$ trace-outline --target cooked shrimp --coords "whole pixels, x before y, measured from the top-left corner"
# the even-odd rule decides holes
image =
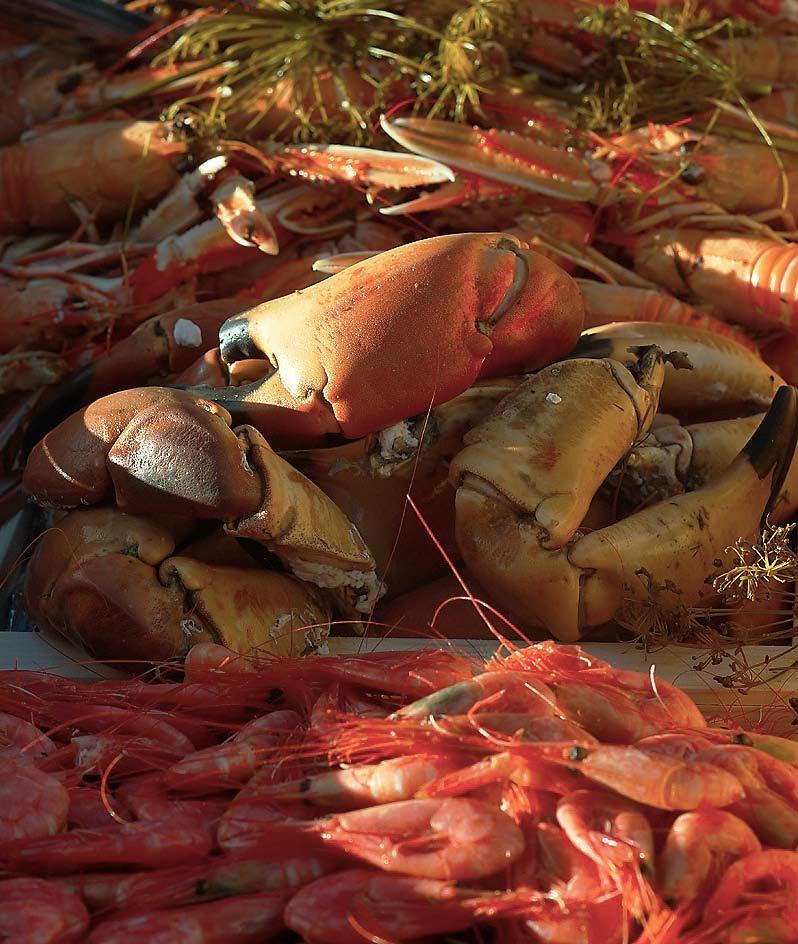
[[[246,725],[227,743],[197,751],[183,758],[164,772],[164,780],[167,787],[182,792],[199,793],[241,785],[253,776],[258,767],[274,758],[271,749],[282,743],[294,733],[302,724],[300,716],[294,710],[283,710],[270,713],[255,719]]]
[[[0,752],[6,747],[13,747],[32,758],[48,755],[56,749],[56,744],[34,725],[13,715],[0,712]]]
[[[628,800],[598,790],[579,790],[560,799],[556,814],[557,821],[573,844],[599,867],[600,874],[608,879],[623,896],[625,905],[635,917],[640,918],[650,907],[654,895],[642,875],[642,870],[651,871],[654,858],[654,840],[651,827],[643,810]]]
[[[140,912],[131,916],[108,920],[98,925],[86,939],[87,944],[152,944],[156,941],[178,941],[182,944],[257,944],[268,941],[283,929],[283,912],[287,899],[286,893],[260,893],[194,906],[190,908]]]
[[[730,807],[730,811],[747,823],[763,843],[781,848],[794,848],[798,840],[798,796],[796,789],[798,782],[798,771],[763,752],[737,745],[718,745],[703,750],[695,756],[729,772],[741,783],[746,795]]]
[[[637,747],[613,745],[601,745],[597,747],[575,747],[566,752],[563,762],[572,764],[588,779],[607,787],[628,798],[658,809],[671,810],[689,810],[704,805],[723,808],[743,798],[744,790],[739,780],[726,770],[706,762],[687,760],[663,755]]]
[[[674,686],[657,678],[655,682],[648,674],[607,668],[583,671],[573,680],[563,680],[552,684],[554,696],[566,715],[579,723],[589,732],[605,742],[628,743],[659,732],[664,726],[705,727],[706,722],[690,698]]]
[[[393,758],[371,765],[358,765],[330,770],[298,780],[282,782],[263,789],[263,797],[271,796],[276,800],[300,800],[308,805],[334,810],[345,810],[411,799],[423,785],[460,768],[464,760],[456,755],[420,754]]]
[[[54,883],[37,878],[17,878],[0,882],[0,940],[12,944],[74,944],[83,940],[89,925],[89,916],[85,906],[76,895]]]
[[[761,851],[761,845],[752,830],[741,820],[729,812],[712,809],[706,809],[683,814],[677,817],[668,833],[661,860],[662,877],[661,881],[663,896],[678,903],[686,903],[698,898],[733,860]]]
[[[446,799],[442,800],[408,800],[337,815],[323,822],[322,835],[332,846],[390,872],[398,872],[425,878],[465,881],[493,874],[516,859],[524,849],[523,833],[510,817],[484,803],[468,799]]]
[[[393,717],[422,720],[443,715],[458,715],[473,711],[476,705],[493,712],[522,712],[536,716],[557,715],[561,714],[553,691],[540,676],[528,672],[514,671],[496,671],[483,673],[475,678],[459,682],[421,698],[396,712]]]
[[[0,867],[22,872],[43,872],[51,874],[63,874],[85,869],[122,866],[145,868],[161,868],[191,861],[208,854],[212,846],[211,837],[206,826],[198,824],[187,818],[173,817],[169,822],[138,822],[95,829],[80,829],[42,839],[8,844],[0,850]]]
[[[292,898],[285,910],[285,926],[301,935],[306,944],[363,944],[365,940],[400,942],[466,930],[474,925],[479,916],[480,906],[490,906],[491,893],[459,889],[449,882],[386,875],[380,872],[366,869],[353,869],[335,873],[306,886]]]
[[[4,845],[15,840],[39,840],[45,837],[53,837],[66,827],[69,804],[69,794],[63,785],[51,775],[17,760],[0,758],[0,844]]]
[[[332,851],[318,848],[319,842],[307,846],[298,841],[288,851],[280,844],[274,848],[209,858],[201,863],[126,875],[117,872],[85,874],[63,878],[57,881],[80,896],[92,912],[135,909],[148,910],[195,904],[228,897],[298,888],[340,868],[343,858]]]
[[[68,829],[94,829],[110,826],[117,822],[132,819],[132,813],[121,798],[117,795],[111,799],[110,806],[103,802],[103,794],[98,786],[90,786],[81,784],[67,786],[69,796]],[[120,819],[115,820],[110,810]]]
[[[182,797],[170,797],[164,774],[152,773],[128,780],[117,789],[114,805],[119,801],[130,809],[137,819],[156,822],[167,821],[176,816],[188,817],[197,823],[204,823],[210,826],[218,822],[228,805],[227,799],[216,799],[188,800]]]
[[[419,789],[417,797],[445,797],[465,794],[492,784],[508,781],[521,787],[542,790],[557,794],[564,795],[583,787],[589,786],[589,782],[576,770],[539,758],[526,758],[507,751],[486,757],[449,775],[445,775]]]
[[[769,849],[746,856],[733,863],[724,874],[707,902],[704,910],[705,918],[710,920],[736,914],[735,907],[744,903],[746,895],[766,891],[769,905],[772,902],[780,918],[794,931],[798,924],[798,853],[784,850]]]

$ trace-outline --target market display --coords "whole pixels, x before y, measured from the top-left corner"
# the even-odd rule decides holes
[[[13,941],[127,944],[140,941],[255,942],[302,939],[310,944],[358,944],[362,941],[481,940],[683,944],[794,940],[798,828],[798,749],[792,740],[708,724],[687,695],[663,680],[614,668],[574,647],[541,642],[479,666],[448,652],[379,653],[363,656],[247,662],[204,642],[187,657],[184,681],[114,680],[85,685],[41,673],[19,671],[0,673],[0,797],[0,934]]]
[[[748,690],[753,676],[795,712],[798,702],[776,688],[780,672],[746,646],[794,640],[798,480],[798,14],[789,0],[697,0],[681,3],[520,0],[255,0],[241,3],[72,0],[7,0],[0,15],[0,526],[26,549],[7,564],[13,620],[74,644],[130,676],[83,683],[23,668],[0,673],[0,940],[24,944],[349,944],[424,941],[458,944],[795,944],[798,938],[798,746],[770,726],[767,704],[746,730],[725,710],[704,708],[657,674],[622,670],[574,645],[584,639],[696,646],[708,663],[730,648],[736,659],[718,684]],[[486,661],[448,644],[438,616],[459,598],[502,647]],[[399,632],[435,638],[438,648],[329,656],[329,639]]]

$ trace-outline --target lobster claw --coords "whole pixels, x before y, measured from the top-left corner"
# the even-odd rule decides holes
[[[564,200],[595,202],[600,195],[600,183],[592,177],[589,165],[566,150],[537,142],[530,138],[507,131],[479,129],[441,120],[417,118],[398,118],[390,120],[383,117],[380,126],[394,141],[411,151],[444,163],[454,168],[499,182]]]

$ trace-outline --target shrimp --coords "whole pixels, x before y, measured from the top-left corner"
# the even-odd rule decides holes
[[[165,911],[146,911],[100,923],[86,939],[87,944],[151,944],[155,941],[179,941],[183,944],[257,944],[270,940],[283,929],[283,911],[288,897],[286,893],[270,892],[241,896],[184,909],[178,908]]]
[[[234,896],[299,888],[342,867],[342,858],[334,852],[292,841],[292,848],[288,851],[280,845],[273,849],[255,850],[219,857],[212,857],[203,862],[154,871],[123,875],[117,872],[84,874],[62,878],[57,882],[80,896],[93,913],[115,910],[149,910],[195,904]]]
[[[41,839],[7,844],[0,848],[0,867],[22,872],[45,872],[49,874],[67,874],[78,870],[120,866],[146,868],[159,868],[191,861],[210,852],[212,844],[209,828],[186,817],[174,816],[167,822],[138,822],[94,829],[77,829],[70,832]]]
[[[57,749],[55,743],[34,725],[13,715],[0,712],[0,751],[7,747],[17,749],[20,754],[33,758],[47,756]]]
[[[462,795],[492,784],[508,781],[523,788],[542,790],[557,794],[566,795],[577,789],[589,786],[589,782],[576,770],[570,767],[565,767],[538,757],[529,759],[508,751],[486,757],[449,775],[445,775],[417,790],[417,797],[446,797]]]
[[[654,861],[654,843],[652,829],[643,810],[629,801],[599,790],[580,790],[561,798],[557,805],[556,820],[574,845],[600,867],[611,871],[621,866],[632,864],[652,869]]]
[[[376,651],[363,656],[321,657],[313,660],[312,668],[306,664],[302,667],[303,673],[308,677],[330,682],[339,681],[381,692],[418,698],[471,677],[473,668],[468,660],[449,651],[431,649],[404,652]]]
[[[15,944],[75,944],[83,940],[89,925],[89,915],[85,906],[76,895],[52,882],[37,878],[16,878],[0,882],[0,940]]]
[[[78,728],[84,733],[115,734],[125,734],[149,739],[182,754],[187,754],[194,751],[194,745],[189,737],[174,726],[167,713],[155,711],[137,711],[109,706],[80,703],[74,704],[51,704],[46,705],[45,713],[63,724]]]
[[[86,775],[94,773],[101,774],[112,765],[116,776],[128,775],[153,770],[172,763],[183,757],[183,752],[156,740],[130,735],[97,735],[74,735],[68,745],[60,748],[47,758],[48,765],[60,765],[66,762]]]
[[[426,878],[465,881],[493,874],[520,856],[524,848],[523,833],[510,817],[484,803],[468,799],[446,799],[442,800],[407,800],[337,815],[323,822],[322,837],[335,847],[384,870]]]
[[[69,805],[69,795],[65,787],[54,777],[36,768],[19,761],[0,758],[0,849],[17,840],[39,840],[54,836],[66,827]]]
[[[69,808],[67,826],[71,829],[92,829],[110,826],[119,821],[128,819],[131,811],[118,795],[114,797],[111,805],[113,812],[120,820],[115,820],[107,805],[103,801],[103,795],[98,786],[90,786],[79,784],[68,787],[69,799]]]
[[[271,749],[287,740],[302,723],[299,715],[294,710],[283,710],[264,715],[248,723],[227,743],[198,751],[180,760],[165,771],[164,782],[168,788],[182,792],[201,793],[240,785],[250,779],[260,765],[269,759]]]
[[[580,790],[561,798],[558,804],[556,814],[557,821],[573,844],[599,867],[600,875],[608,877],[612,885],[620,892],[631,914],[638,918],[650,910],[653,894],[642,874],[643,870],[652,872],[654,859],[654,841],[651,827],[643,810],[629,801],[601,791]]]
[[[210,824],[218,822],[228,805],[226,800],[207,799],[203,800],[189,800],[169,797],[165,775],[160,773],[152,773],[127,781],[118,789],[116,798],[134,814],[137,819],[156,822],[167,821],[175,816],[187,816],[198,822]],[[114,810],[119,815],[119,810]]]
[[[704,908],[705,919],[710,921],[734,913],[735,906],[744,903],[747,894],[766,892],[770,901],[777,905],[780,918],[794,931],[798,924],[798,853],[784,850],[768,849],[745,856],[731,865],[723,875]]]
[[[134,200],[140,204],[150,204],[165,194],[179,179],[169,159],[185,152],[185,146],[169,138],[170,130],[160,122],[138,121],[108,121],[73,125],[46,132],[30,140],[0,150],[0,233],[23,233],[33,228],[66,230],[77,224],[77,218],[65,197],[72,197],[89,209],[100,223],[121,219]]]
[[[694,756],[728,771],[738,779],[745,791],[745,796],[731,806],[730,811],[746,822],[764,843],[780,848],[795,848],[798,838],[798,771],[768,755],[750,748],[734,745],[707,747]]]
[[[574,746],[559,762],[572,764],[583,776],[615,791],[621,795],[649,806],[665,810],[689,810],[705,805],[723,808],[742,799],[745,792],[738,778],[727,771],[710,763],[665,756],[640,747],[611,745],[601,745],[597,747]]]
[[[698,898],[733,860],[761,851],[761,846],[755,834],[741,819],[726,811],[707,809],[682,814],[675,820],[668,833],[660,864],[662,871],[661,887],[664,897],[677,903],[685,903]]]
[[[464,762],[461,756],[446,754],[419,754],[393,758],[371,765],[358,765],[330,770],[298,780],[281,782],[263,789],[262,795],[279,800],[300,800],[308,805],[334,810],[347,810],[410,799],[425,785],[460,768]]]
[[[557,715],[561,714],[553,691],[540,676],[528,672],[510,671],[492,671],[441,689],[402,708],[390,717],[398,719],[416,719],[421,720],[442,715],[458,715],[471,711],[478,705],[495,712],[521,712],[538,716]]]
[[[458,888],[451,882],[388,875],[368,869],[350,869],[323,878],[306,886],[294,896],[285,908],[285,926],[301,935],[306,944],[362,944],[365,940],[398,942],[467,930],[479,919],[481,908],[489,909],[493,896],[487,892]]]
[[[603,741],[613,743],[627,743],[661,731],[663,726],[705,727],[706,722],[690,698],[673,685],[642,673],[628,671],[596,669],[580,673],[576,680],[555,682],[552,687],[555,697],[563,712],[581,725],[591,734]]]

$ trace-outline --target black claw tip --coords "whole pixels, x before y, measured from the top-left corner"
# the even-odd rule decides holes
[[[761,479],[772,473],[771,490],[771,497],[765,512],[765,518],[769,513],[780,492],[786,475],[793,458],[798,440],[798,389],[792,386],[784,385],[777,390],[769,409],[759,426],[744,447],[742,451]]]
[[[242,360],[262,357],[261,353],[250,337],[248,318],[241,316],[234,316],[223,323],[219,331],[220,353],[222,362],[228,366]]]

